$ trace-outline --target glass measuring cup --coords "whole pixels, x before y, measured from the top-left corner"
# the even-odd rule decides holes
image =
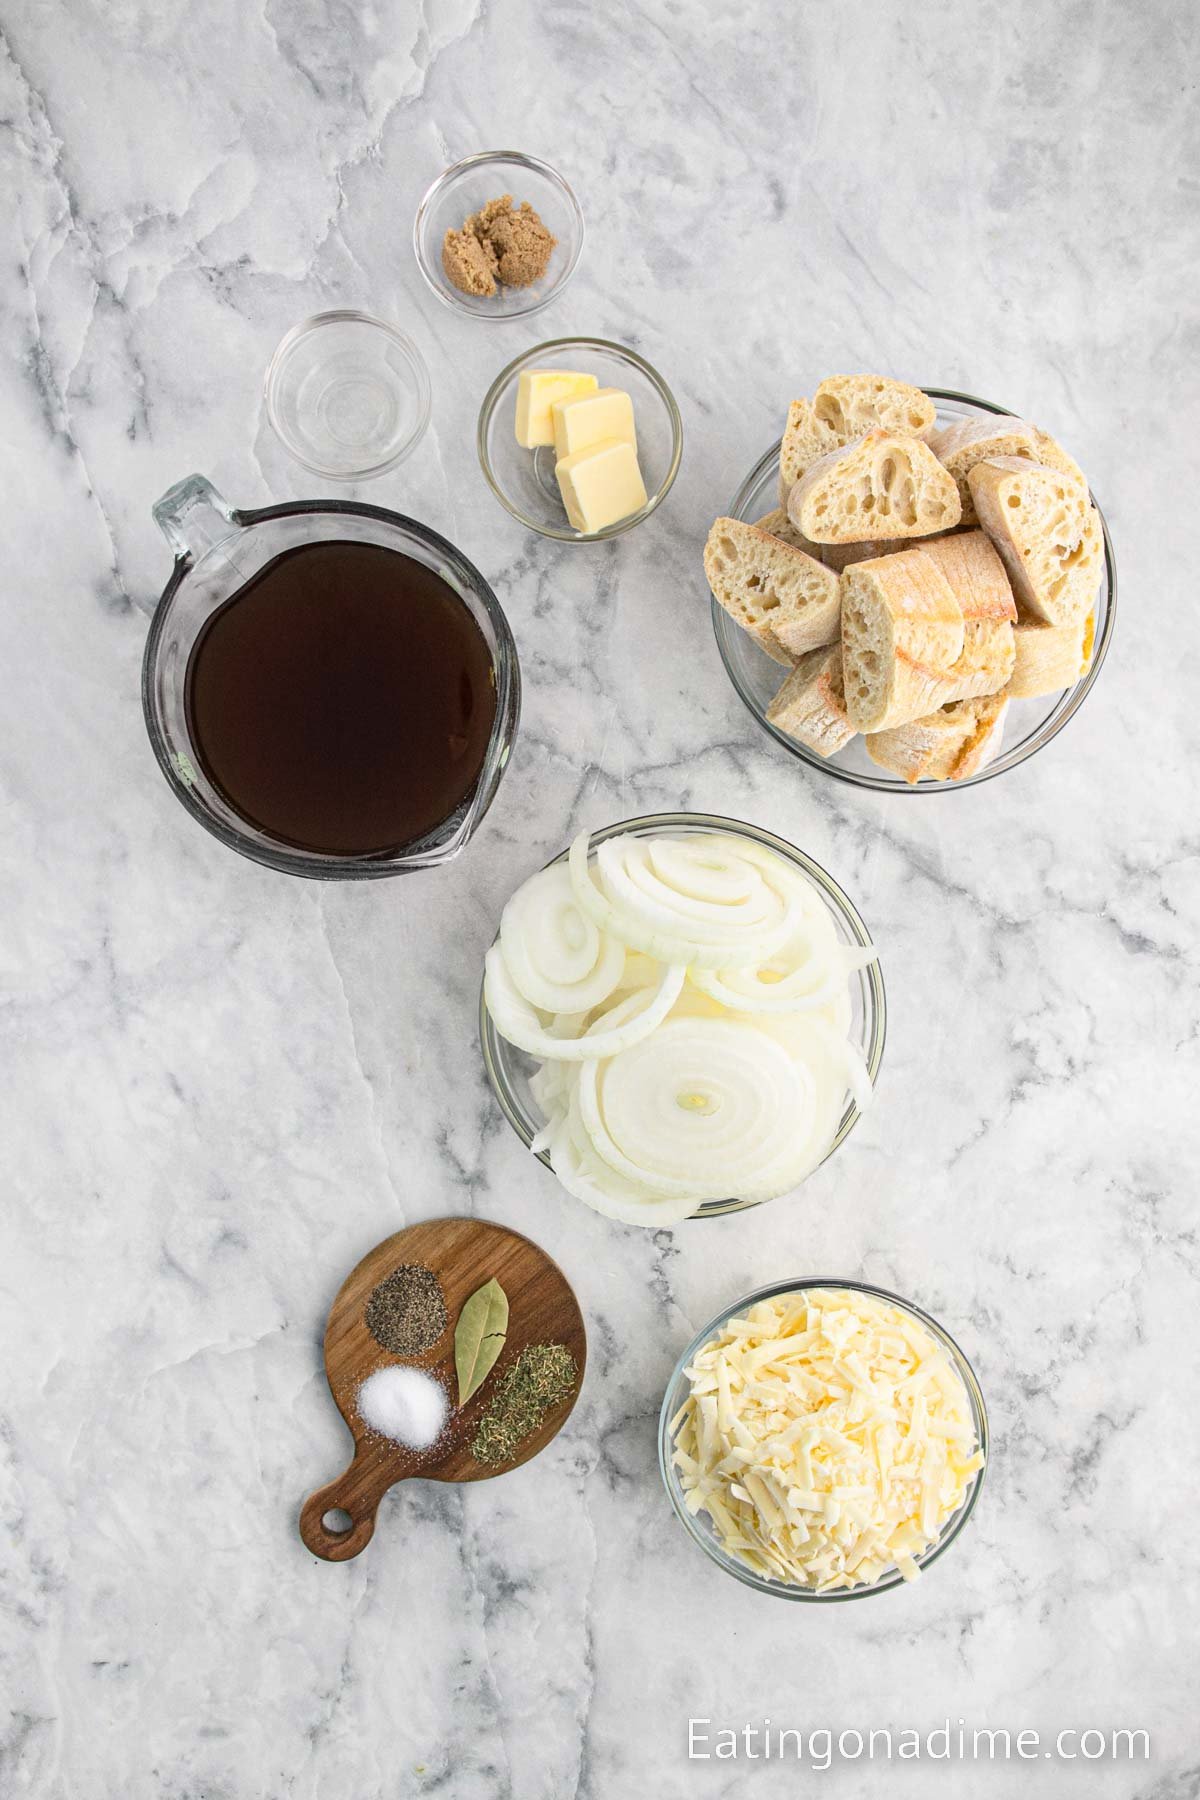
[[[375,505],[327,500],[292,502],[250,511],[234,509],[203,476],[192,474],[168,490],[153,508],[153,515],[175,555],[174,569],[153,613],[143,658],[142,699],[147,730],[160,768],[180,803],[220,841],[241,854],[278,871],[320,879],[376,878],[441,865],[464,849],[492,802],[515,740],[520,708],[520,671],[515,643],[504,612],[486,580],[452,544],[423,524]],[[322,853],[281,843],[241,816],[207,776],[189,730],[185,689],[190,653],[211,617],[264,566],[291,549],[332,540],[376,545],[403,553],[436,573],[466,606],[484,638],[492,660],[496,697],[495,718],[480,772],[471,791],[450,816],[419,839],[389,853],[358,856]]]

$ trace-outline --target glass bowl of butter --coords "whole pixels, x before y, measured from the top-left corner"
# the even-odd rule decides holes
[[[675,480],[682,454],[682,422],[674,397],[660,374],[633,350],[605,339],[578,337],[545,341],[507,364],[491,385],[478,416],[477,447],[483,474],[500,503],[522,524],[541,535],[567,542],[600,542],[619,535],[645,520],[663,501]]]
[[[838,1602],[883,1593],[912,1582],[956,1541],[974,1510],[986,1472],[989,1444],[987,1411],[979,1383],[966,1356],[942,1326],[913,1303],[883,1289],[848,1280],[815,1277],[772,1284],[739,1298],[703,1327],[680,1357],[667,1386],[659,1424],[659,1468],[673,1509],[691,1537],[720,1568],[756,1591],[799,1602]]]

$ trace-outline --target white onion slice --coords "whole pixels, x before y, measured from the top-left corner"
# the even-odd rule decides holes
[[[618,908],[669,931],[679,930],[695,939],[738,945],[752,936],[756,943],[779,931],[789,908],[777,882],[772,886],[761,870],[725,850],[721,841],[685,840],[668,841],[666,856],[661,841],[628,836],[605,840],[598,848],[597,861],[605,887]]]
[[[554,1141],[561,1126],[564,1114],[556,1113],[550,1116],[531,1140],[529,1147],[532,1156],[539,1157],[549,1150]]]
[[[602,936],[593,921],[581,910],[573,892],[569,871],[563,864],[554,864],[531,877],[510,897],[501,917],[500,944],[507,968],[517,989],[532,1006],[555,1013],[585,1013],[608,997],[622,977],[625,958],[623,945],[610,936]]]
[[[699,1196],[663,1196],[624,1179],[598,1157],[579,1126],[577,1108],[573,1106],[552,1140],[550,1148],[551,1167],[563,1187],[594,1210],[617,1221],[647,1228],[666,1228],[691,1216],[702,1202]]]
[[[800,914],[797,899],[775,888],[756,871],[749,869],[741,905],[712,902],[670,888],[650,863],[646,845],[654,841],[629,836],[608,840],[599,847],[598,862],[601,884],[594,879],[588,861],[588,834],[582,833],[572,844],[568,859],[573,890],[581,908],[598,927],[630,946],[662,961],[681,962],[693,967],[723,968],[765,961],[791,934]],[[730,861],[723,853],[720,860],[722,868]]]
[[[641,990],[607,1016],[610,1027],[602,1033],[594,1030],[580,1038],[556,1037],[513,983],[499,945],[494,943],[485,956],[485,1004],[497,1030],[504,1038],[529,1054],[547,1060],[578,1061],[615,1054],[652,1033],[668,1013],[682,986],[685,972],[681,965],[664,966],[657,988]]]
[[[861,969],[877,958],[874,946],[846,946],[838,939],[828,912],[822,905],[818,914],[809,915],[794,937],[774,956],[759,966],[718,971],[697,969],[690,972],[690,981],[731,1009],[747,1012],[779,1014],[830,1009],[847,993],[847,974]]]
[[[844,1087],[848,1089],[860,1114],[866,1114],[874,1098],[874,1089],[866,1063],[859,1049],[844,1036],[838,1034],[825,1021],[817,1020],[815,1024],[827,1047],[829,1055],[842,1074]]]
[[[837,955],[818,943],[805,925],[776,955],[758,966],[717,971],[697,969],[690,974],[695,985],[732,1009],[750,1012],[775,1013],[813,1011],[833,1004],[846,983],[846,975]]]
[[[808,1134],[816,1094],[807,1069],[750,1022],[678,1018],[663,1024],[651,1037],[601,1063],[581,1069],[578,1094],[582,1125],[600,1157],[625,1177],[666,1193],[701,1193],[707,1198],[722,1198],[745,1191],[746,1184],[787,1156],[791,1145]]]

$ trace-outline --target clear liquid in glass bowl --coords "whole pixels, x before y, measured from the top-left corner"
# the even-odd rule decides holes
[[[1000,754],[976,774],[961,781],[922,780],[913,786],[870,760],[860,735],[832,758],[823,758],[782,731],[765,716],[782,683],[787,672],[771,659],[713,598],[711,605],[713,628],[724,666],[737,693],[765,731],[787,752],[823,773],[851,784],[880,791],[908,794],[960,790],[975,786],[1023,763],[1052,740],[1073,717],[1096,682],[1108,651],[1115,623],[1117,580],[1111,539],[1101,511],[1105,556],[1096,604],[1093,654],[1086,673],[1072,688],[1048,696],[1010,702]],[[779,446],[777,442],[755,465],[730,504],[728,516],[753,523],[778,507]],[[923,389],[937,404],[939,428],[970,417],[1011,416],[1006,409],[975,397],[930,387]]]

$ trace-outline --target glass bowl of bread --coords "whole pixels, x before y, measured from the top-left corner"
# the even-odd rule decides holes
[[[681,1355],[666,1388],[659,1421],[659,1467],[673,1510],[695,1543],[719,1568],[758,1592],[798,1602],[838,1602],[875,1595],[910,1584],[956,1541],[973,1513],[986,1473],[990,1434],[984,1398],[971,1364],[945,1328],[909,1300],[860,1282],[819,1278],[774,1283],[741,1297],[704,1326]]]
[[[596,337],[550,339],[517,357],[500,371],[484,399],[477,424],[477,449],[483,475],[499,502],[524,526],[546,537],[572,543],[600,543],[638,526],[658,508],[676,479],[682,455],[682,420],[670,388],[656,369],[629,347]]]
[[[480,1038],[488,1081],[515,1133],[574,1199],[619,1222],[654,1229],[732,1212],[793,1192],[843,1144],[872,1100],[887,1033],[885,990],[876,949],[855,906],[832,877],[801,850],[756,826],[703,813],[649,815],[585,834],[512,893],[486,959],[480,1006]]]
[[[990,402],[948,390],[918,388],[877,376],[834,376],[791,406],[784,438],[762,456],[708,536],[704,558],[717,645],[735,690],[766,731],[791,755],[851,784],[888,792],[925,792],[972,786],[1015,767],[1052,740],[1075,714],[1100,674],[1115,623],[1116,571],[1108,529],[1076,462],[1047,432]]]

